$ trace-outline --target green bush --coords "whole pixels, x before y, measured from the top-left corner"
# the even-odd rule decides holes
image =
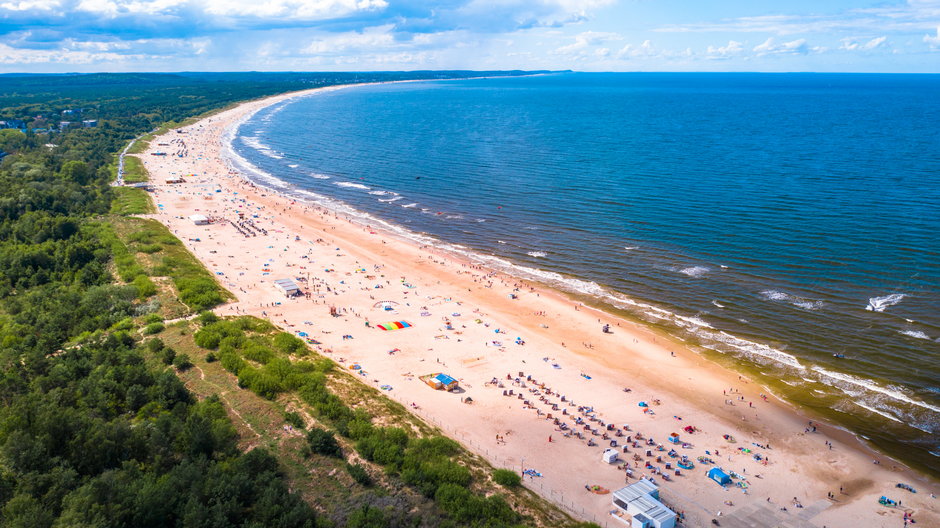
[[[359,484],[368,487],[373,484],[373,480],[366,470],[359,464],[350,464],[346,463],[346,468],[351,477]]]
[[[342,458],[342,451],[335,438],[333,433],[313,426],[307,433],[306,437],[308,454],[312,453],[339,458]]]
[[[274,336],[273,342],[275,347],[279,350],[290,355],[292,354],[305,355],[309,352],[304,342],[300,339],[286,332],[281,332]]]
[[[306,425],[303,418],[299,413],[293,412],[284,412],[284,418],[285,422],[295,428],[300,429],[304,429]]]
[[[145,316],[143,320],[144,324],[149,324],[159,322],[163,322],[163,317],[156,313],[152,313]]]
[[[165,345],[162,339],[158,338],[152,338],[146,342],[147,349],[152,353],[156,353],[164,349]]]
[[[347,520],[346,524],[346,528],[388,528],[389,522],[382,510],[365,504],[362,508],[352,513]]]
[[[513,488],[519,486],[521,483],[521,476],[514,471],[506,469],[496,469],[493,473],[493,480],[497,483],[508,488]]]
[[[174,349],[170,347],[165,347],[160,353],[161,361],[166,365],[172,365],[176,357],[176,353]]]
[[[207,328],[203,328],[195,333],[194,338],[196,345],[206,349],[217,349],[222,338],[219,334]]]
[[[145,275],[138,275],[131,283],[137,290],[139,299],[146,299],[156,294],[157,292],[157,287],[149,277]]]
[[[206,326],[215,323],[221,320],[217,315],[210,311],[202,311],[197,318],[197,320],[202,326]]]
[[[173,366],[179,370],[184,371],[188,370],[194,366],[188,355],[184,354],[179,354],[181,355],[176,355],[172,362]]]
[[[211,363],[217,361],[217,357],[216,356],[213,352],[206,353],[205,360],[207,363]]]
[[[157,323],[152,323],[147,325],[144,329],[144,333],[148,335],[156,334],[157,333],[162,332],[165,328],[164,324],[159,322],[155,322]]]

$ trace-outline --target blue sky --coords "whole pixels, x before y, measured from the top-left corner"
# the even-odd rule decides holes
[[[940,72],[940,0],[847,1],[843,0],[718,0],[249,0],[0,0],[0,72],[317,70],[482,69],[570,69],[588,71],[783,71]]]

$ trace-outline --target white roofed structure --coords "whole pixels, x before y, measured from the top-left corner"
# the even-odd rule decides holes
[[[287,296],[290,297],[302,294],[300,287],[291,279],[278,279],[274,281],[275,286]]]
[[[652,482],[644,478],[635,483],[613,492],[612,503],[632,517],[631,527],[642,528],[675,528],[677,515],[659,501],[659,488]]]
[[[188,217],[196,225],[208,225],[209,221],[207,217],[203,215],[195,214]]]

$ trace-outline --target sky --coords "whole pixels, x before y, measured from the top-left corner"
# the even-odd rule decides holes
[[[583,71],[780,71],[940,73],[940,0],[435,0],[0,0],[0,72],[195,71],[349,71],[443,69],[569,69]]]

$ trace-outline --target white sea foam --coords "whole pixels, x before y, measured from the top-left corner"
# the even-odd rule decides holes
[[[316,173],[314,173],[310,175],[315,179],[319,179],[324,180],[330,179],[330,176],[325,175]]]
[[[461,219],[465,218],[461,215],[457,214],[459,215],[448,215],[444,218],[449,219]]]
[[[502,244],[506,244],[506,242],[501,240],[497,240],[497,243]]]
[[[931,338],[927,334],[922,331],[910,330],[899,331],[900,334],[906,335],[913,338],[929,340]]]
[[[865,404],[861,402],[856,400],[852,400],[852,403],[869,411],[889,419],[898,423],[905,423],[899,419],[892,415],[886,412]]]
[[[534,257],[538,258],[542,258],[547,256],[547,253],[542,251],[533,251],[531,252],[527,252],[528,255]]]
[[[394,196],[394,197],[386,199],[380,199],[377,201],[384,203],[390,203],[403,199],[401,196]]]
[[[288,166],[291,168],[297,168],[298,166],[298,164],[289,164]]]
[[[625,245],[624,250],[630,251],[638,249],[638,246],[626,246]]]
[[[369,191],[369,193],[367,194],[380,196],[387,195],[392,194],[390,195],[395,195],[397,194],[389,191],[379,190],[372,190],[374,191]]]
[[[777,302],[784,302],[805,310],[814,311],[818,310],[825,305],[824,301],[808,299],[776,290],[765,290],[759,293],[766,300]]]
[[[901,302],[906,296],[906,294],[890,294],[882,297],[874,297],[869,299],[869,303],[865,310],[877,312],[882,312],[887,308]]]
[[[413,208],[417,206],[419,204],[415,203],[411,203],[407,204],[404,204],[400,207],[407,208]]]
[[[334,182],[334,185],[347,188],[354,188],[364,190],[370,190],[371,188],[365,185],[358,183],[342,181]]]
[[[940,413],[940,407],[935,406],[912,398],[904,393],[900,387],[893,386],[883,387],[871,380],[857,377],[849,374],[829,371],[819,366],[814,366],[812,369],[830,380],[838,381],[887,396],[893,399],[934,411]],[[842,390],[847,392],[851,389],[843,385],[837,385]]]
[[[725,306],[721,304],[716,300],[713,300],[711,301],[713,305],[719,308],[725,308]]]
[[[679,272],[694,278],[701,278],[712,269],[704,266],[692,266],[679,270]]]

